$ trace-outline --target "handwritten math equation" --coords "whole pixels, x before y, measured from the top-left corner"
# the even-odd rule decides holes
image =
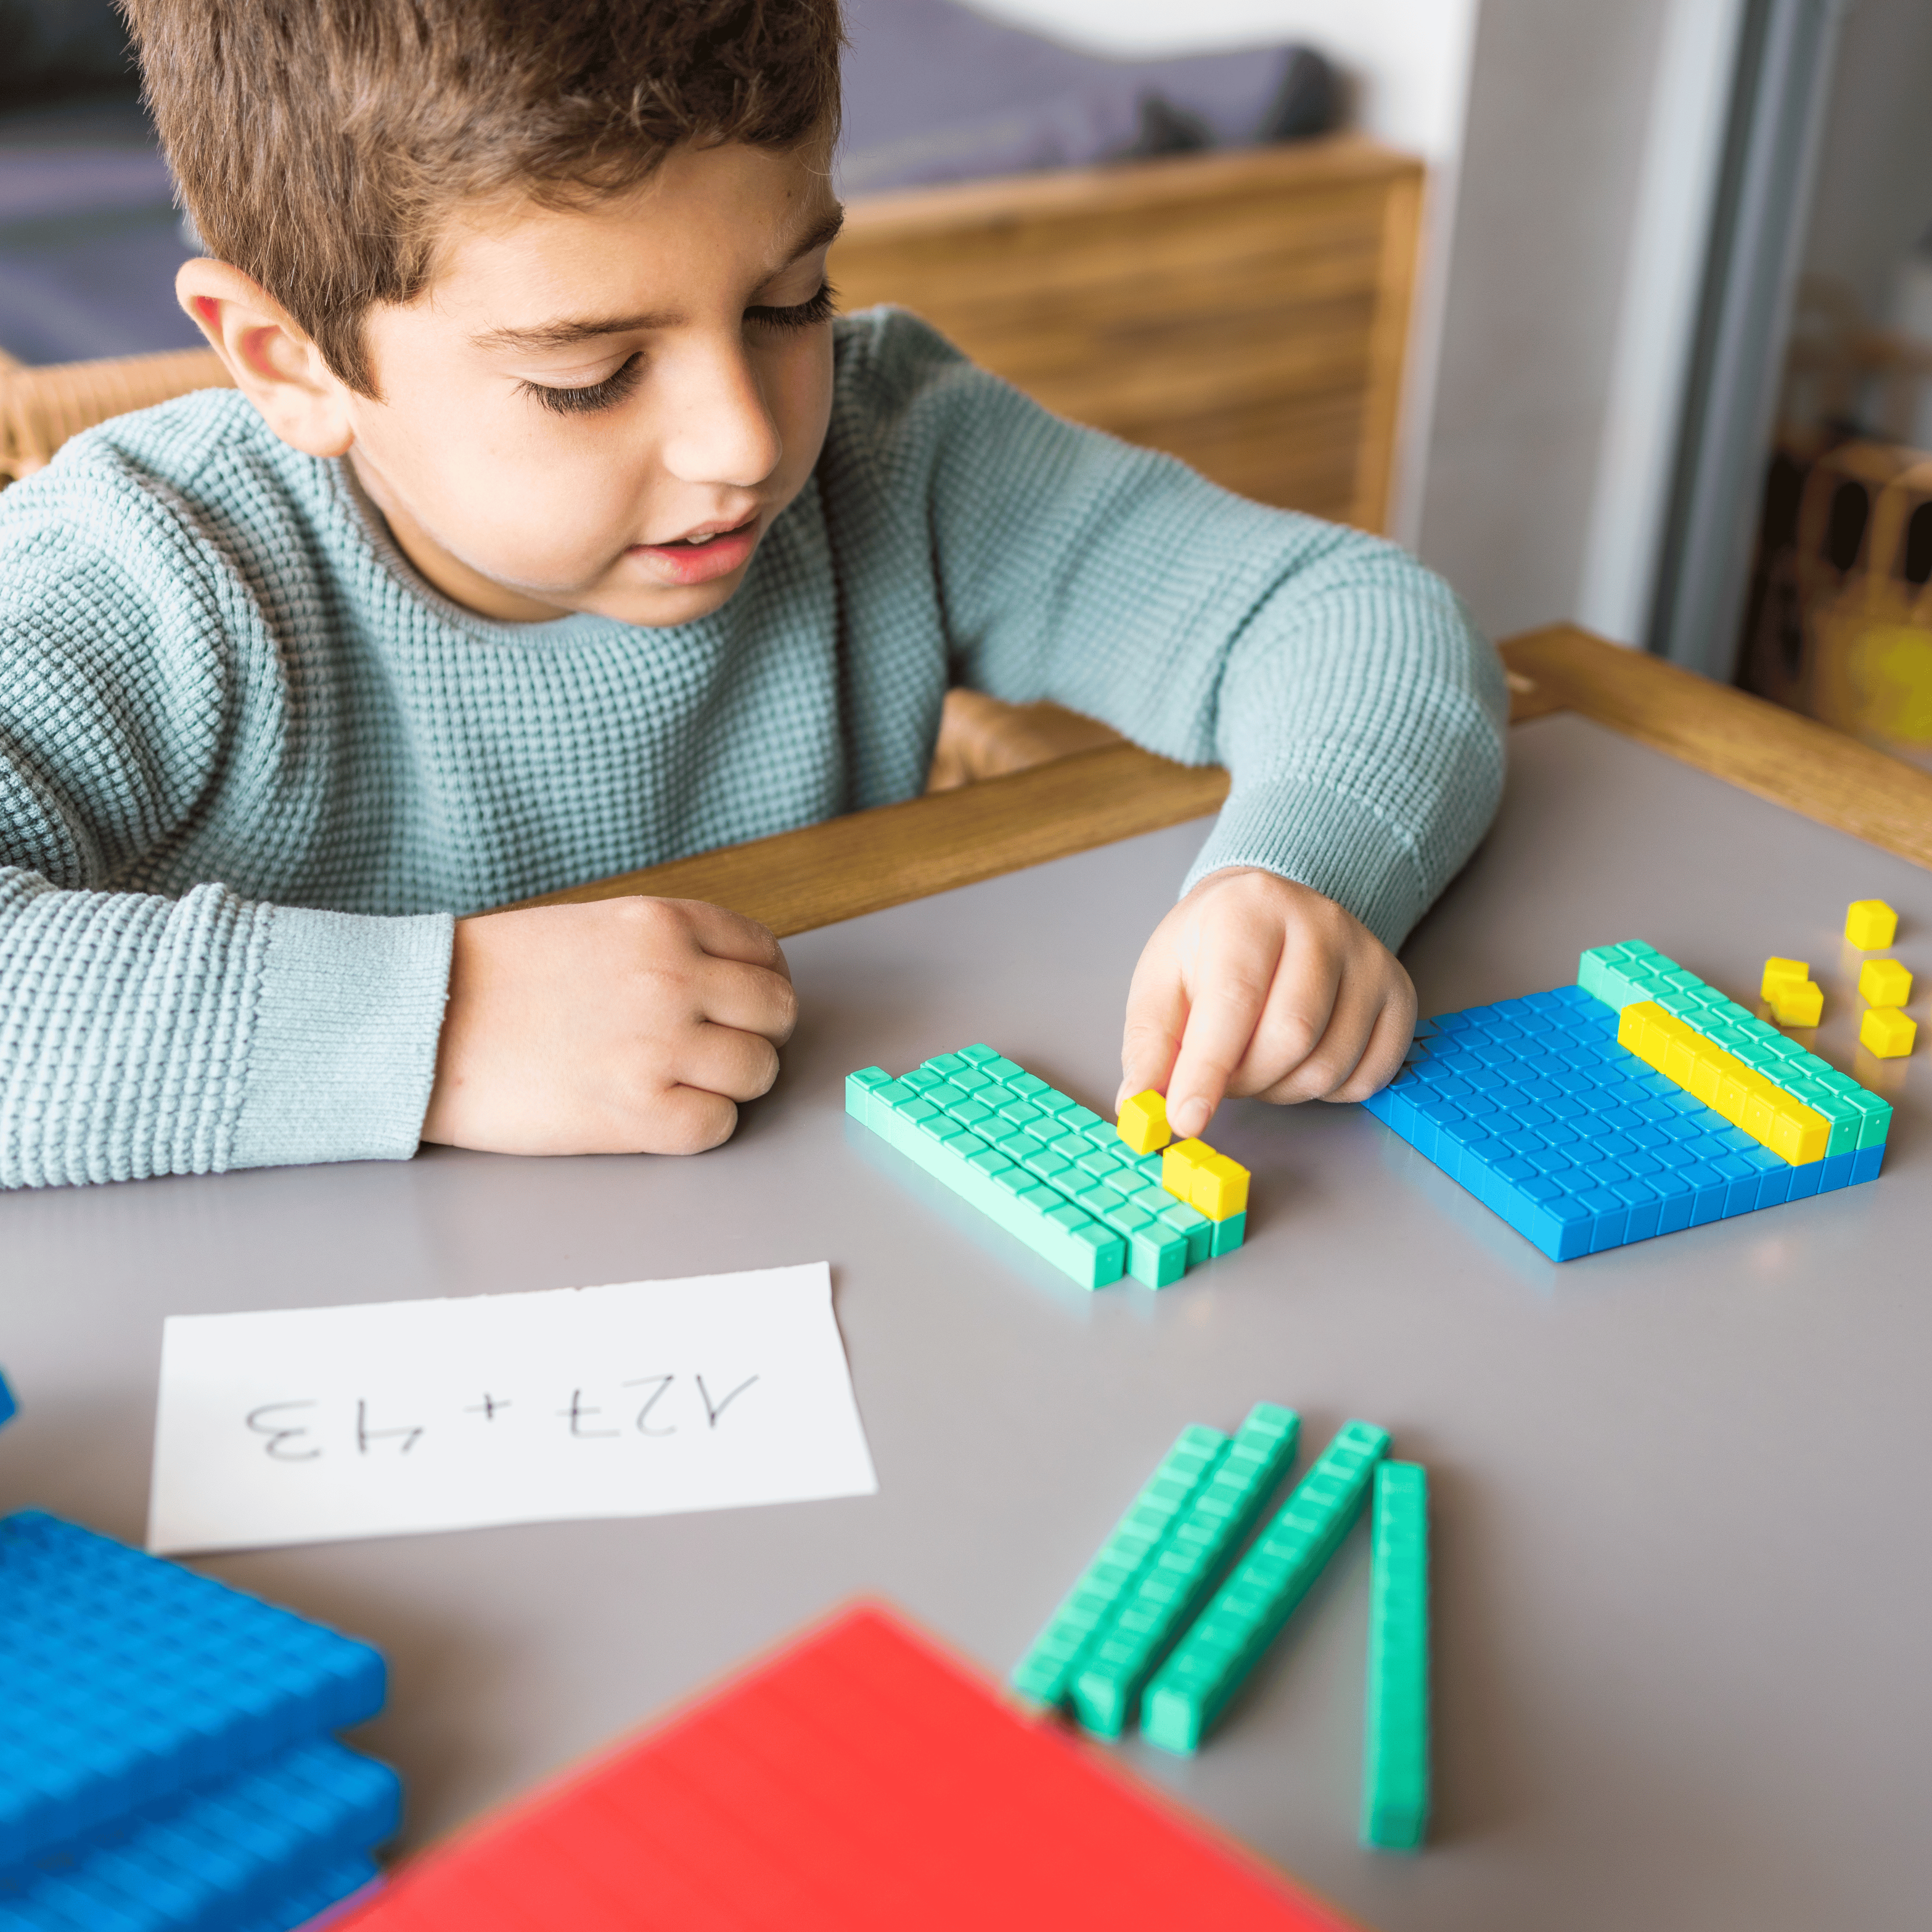
[[[388,1398],[301,1396],[261,1403],[246,1411],[242,1426],[268,1459],[280,1462],[310,1462],[329,1456],[406,1457],[432,1438],[439,1449],[470,1448],[514,1424],[524,1440],[537,1430],[552,1442],[607,1442],[714,1433],[756,1405],[748,1394],[761,1379],[756,1373],[736,1381],[694,1373],[656,1373],[610,1383],[560,1388],[544,1392],[511,1392],[514,1382],[477,1389],[470,1402],[433,1400],[415,1406]]]

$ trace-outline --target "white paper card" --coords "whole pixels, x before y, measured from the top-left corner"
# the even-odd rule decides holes
[[[832,1306],[829,1265],[821,1262],[765,1271],[500,1295],[168,1318],[164,1328],[148,1547],[157,1553],[216,1551],[544,1520],[655,1514],[873,1493],[877,1485]]]

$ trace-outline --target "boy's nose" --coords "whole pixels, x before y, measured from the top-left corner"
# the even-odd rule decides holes
[[[664,464],[680,481],[751,489],[762,483],[777,466],[782,454],[782,441],[754,368],[740,349],[722,347],[694,352],[670,374],[669,424],[662,452]]]

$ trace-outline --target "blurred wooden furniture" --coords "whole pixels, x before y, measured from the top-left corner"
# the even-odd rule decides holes
[[[1812,452],[1786,442],[1774,453],[1760,526],[1741,681],[1755,692],[1932,770],[1932,456],[1900,444],[1854,437]]]
[[[1386,515],[1424,181],[1420,163],[1351,135],[1280,146],[1198,154],[895,193],[854,202],[830,270],[846,308],[891,301],[918,311],[974,358],[1060,413],[1180,456],[1215,481],[1256,500],[1380,530]]]
[[[0,487],[43,466],[69,437],[113,416],[150,406],[196,389],[229,385],[220,359],[209,350],[191,350],[32,368],[0,361]]]

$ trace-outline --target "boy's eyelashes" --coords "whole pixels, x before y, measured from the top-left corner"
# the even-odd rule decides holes
[[[642,351],[634,352],[609,376],[592,385],[568,387],[546,386],[525,380],[518,383],[519,392],[533,396],[544,408],[562,415],[593,412],[613,406],[623,399],[634,386],[642,369]]]
[[[788,328],[806,328],[828,320],[836,311],[837,292],[829,281],[824,281],[816,294],[805,303],[785,306],[751,306],[745,310],[746,320],[769,326]]]
[[[630,394],[642,371],[642,351],[634,352],[610,374],[593,384],[575,386],[548,386],[524,380],[518,384],[519,392],[532,396],[545,408],[560,414],[590,413],[614,406]],[[826,322],[836,313],[836,292],[828,281],[806,302],[786,306],[754,305],[744,310],[746,320],[788,330],[806,328]]]

